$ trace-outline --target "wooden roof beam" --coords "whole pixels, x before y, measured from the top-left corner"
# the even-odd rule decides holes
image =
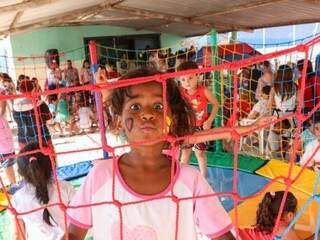
[[[55,0],[25,0],[25,1],[18,3],[1,7],[0,6],[0,10],[1,14],[14,11],[23,11],[30,8],[35,7],[36,7],[54,2]]]
[[[223,15],[239,11],[247,10],[248,9],[260,7],[283,1],[285,0],[259,0],[257,1],[253,1],[249,3],[241,4],[234,6],[221,10],[217,10],[205,12],[196,16],[195,16],[190,19],[198,19],[208,17],[212,17],[216,16]]]
[[[63,22],[67,24],[70,23],[74,24],[77,23],[83,23],[94,24],[99,22],[101,23],[106,22],[123,21],[137,20],[146,19],[150,19],[147,17],[138,16],[134,16],[132,17],[108,17],[102,18],[96,19],[98,18],[93,19],[89,18],[90,19],[75,20],[71,20],[65,21]]]
[[[49,17],[38,19],[35,21],[31,23],[24,25],[16,27],[14,27],[8,30],[2,31],[0,31],[0,35],[7,35],[13,33],[20,32],[33,29],[50,26],[62,24],[64,21],[73,20],[77,20],[77,18],[81,16],[85,13],[87,15],[92,13],[97,14],[105,11],[115,5],[112,5],[116,3],[119,1],[111,3],[107,2],[106,2],[99,4],[94,5],[89,7],[66,12]]]
[[[209,27],[213,27],[212,23],[204,21],[198,20],[190,20],[189,18],[180,16],[163,13],[147,10],[140,9],[127,7],[123,6],[115,6],[110,9],[122,12],[123,12],[134,15],[139,16],[149,17],[155,19],[160,19],[173,22],[179,22],[198,25],[205,25]]]
[[[153,30],[154,28],[154,31],[158,31],[160,30],[155,30],[158,28],[164,26],[169,26],[169,24],[173,23],[169,21],[167,22],[155,25],[148,25],[148,26],[144,28],[138,27],[135,28],[136,31],[141,31],[146,29]]]
[[[185,17],[174,15],[163,13],[147,10],[133,8],[122,6],[115,6],[110,9],[117,11],[126,13],[132,15],[148,17],[150,18],[157,19],[165,20],[167,22],[172,23],[172,22],[189,24],[205,26],[209,28],[225,28],[226,26],[231,29],[236,30],[252,30],[248,28],[248,27],[240,25],[235,25],[220,23],[213,23],[210,21],[206,21],[195,19],[193,19],[189,17]]]
[[[13,28],[14,28],[14,27],[19,20],[22,15],[23,15],[24,11],[18,11],[15,16],[13,20],[10,25],[9,30]]]

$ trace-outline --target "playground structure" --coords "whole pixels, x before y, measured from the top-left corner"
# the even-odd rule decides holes
[[[291,190],[298,197],[302,216],[297,217],[298,224],[296,226],[302,237],[310,236],[313,232],[318,230],[318,225],[316,211],[316,205],[318,190],[316,173],[307,169],[295,166],[295,159],[288,159],[286,163],[273,160],[266,162],[264,153],[251,151],[246,151],[244,156],[237,154],[241,151],[239,144],[243,137],[234,131],[234,154],[223,153],[219,142],[215,143],[214,153],[208,153],[209,159],[209,180],[224,204],[234,218],[236,225],[240,227],[250,227],[254,218],[255,208],[265,190]],[[240,95],[239,86],[242,80],[238,73],[238,69],[261,63],[264,59],[273,62],[281,58],[281,63],[294,62],[301,58],[308,59],[309,53],[320,44],[320,38],[316,37],[315,39],[292,48],[265,55],[251,51],[252,56],[248,57],[246,48],[241,49],[234,47],[235,51],[230,50],[230,47],[218,47],[214,45],[209,47],[211,54],[205,58],[213,60],[210,65],[204,65],[201,69],[189,71],[203,75],[203,80],[206,81],[209,75],[211,81],[210,85],[220,101],[220,110],[216,122],[216,126],[224,124],[231,117],[237,120],[237,114],[242,111],[238,104],[247,94]],[[61,88],[54,90],[41,92],[24,96],[32,99],[54,94],[89,90],[96,93],[97,109],[100,126],[105,126],[101,123],[106,119],[102,106],[101,90],[124,86],[124,84],[134,84],[150,81],[147,77],[127,81],[106,83],[98,85],[92,85],[67,88]],[[67,150],[56,148],[58,160],[63,162],[68,154],[71,158],[75,154],[102,151],[114,152],[114,148],[108,145],[108,140],[105,136],[105,129],[100,127],[100,141],[94,138],[97,143],[97,147],[89,147],[77,148],[73,146]],[[43,56],[36,57],[19,57],[20,69],[31,76],[41,76],[40,71],[45,71],[45,68],[39,69],[28,62],[35,63],[42,60]],[[298,124],[294,130],[296,134],[300,134],[304,122],[319,108],[319,104],[306,116],[301,113],[301,99],[297,112],[288,114],[282,118],[296,118]],[[92,67],[93,71],[97,68],[98,58],[103,57],[96,54],[98,48],[104,46],[95,46],[93,42],[89,47]],[[168,78],[177,77],[186,73],[166,73],[156,76],[164,83]],[[228,117],[222,110],[224,103],[232,97]],[[245,185],[258,177],[261,181],[251,188]],[[7,100],[20,98],[24,95],[0,96]],[[62,65],[71,53],[61,53]],[[81,175],[86,173],[91,165],[84,162],[84,170]],[[52,154],[48,149],[41,148],[38,150],[48,154]],[[10,202],[1,206],[10,210]],[[89,159],[77,159],[74,163],[84,161]],[[231,53],[220,56],[219,52],[229,52]],[[237,121],[232,121],[230,127],[234,127]],[[254,144],[247,143],[248,147],[255,148]],[[140,61],[139,65],[147,65],[147,62]],[[4,199],[9,198],[5,191]],[[124,52],[127,50],[121,49],[116,51]],[[315,56],[311,61],[316,62]],[[163,50],[149,50],[159,52]],[[241,213],[246,212],[246,217]],[[271,122],[265,129],[271,126]],[[282,171],[277,171],[280,167]],[[302,81],[302,90],[304,82]],[[244,176],[246,171],[248,175]],[[251,210],[249,214],[247,209]]]

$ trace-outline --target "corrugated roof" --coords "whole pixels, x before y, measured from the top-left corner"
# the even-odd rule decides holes
[[[56,26],[101,24],[130,27],[131,28],[173,33],[185,36],[190,36],[204,34],[214,28],[219,32],[225,32],[238,30],[245,31],[249,31],[257,28],[305,23],[316,22],[320,22],[320,0],[199,0],[66,0],[2,0],[0,3],[0,35],[6,35],[17,32],[25,31],[41,27]]]

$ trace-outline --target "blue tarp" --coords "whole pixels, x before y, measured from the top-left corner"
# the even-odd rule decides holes
[[[58,178],[62,180],[70,180],[74,179],[87,175],[92,166],[92,165],[91,161],[83,161],[85,162],[80,162],[78,163],[60,167],[57,170]]]
[[[208,167],[208,180],[209,184],[213,187],[214,191],[218,193],[221,192],[233,192],[233,169],[228,169],[216,167]],[[266,184],[270,182],[270,180],[264,177],[254,174],[241,171],[238,171],[238,192],[241,197],[249,196],[256,193],[263,188]],[[224,197],[219,197],[224,207],[227,211],[231,210],[234,206],[232,198],[222,196]]]

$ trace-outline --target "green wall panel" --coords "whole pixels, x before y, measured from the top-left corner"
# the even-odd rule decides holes
[[[93,26],[58,27],[43,28],[32,31],[11,36],[12,51],[14,56],[20,56],[43,55],[46,50],[51,48],[55,48],[62,52],[67,52],[67,57],[73,60],[80,60],[84,58],[84,46],[83,39],[86,37],[111,36],[124,35],[147,34],[153,32],[147,31],[138,31],[128,28],[103,25],[95,25]],[[176,47],[184,37],[173,34],[161,33],[161,47]],[[32,62],[25,60],[24,65]],[[43,60],[39,60],[35,63],[43,63]],[[17,66],[22,62],[16,62]]]

